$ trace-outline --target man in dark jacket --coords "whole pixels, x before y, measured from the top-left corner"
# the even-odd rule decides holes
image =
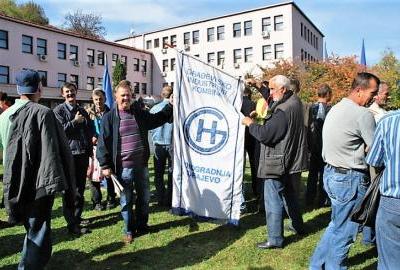
[[[128,244],[133,241],[133,235],[135,230],[139,233],[145,233],[148,229],[149,202],[150,197],[148,169],[147,166],[149,155],[148,131],[162,125],[172,119],[172,107],[170,104],[166,106],[160,112],[153,114],[139,107],[137,102],[132,103],[132,90],[130,82],[123,80],[115,87],[115,94],[117,106],[109,112],[105,114],[102,121],[101,130],[98,140],[96,155],[102,169],[104,175],[110,177],[113,173],[117,176],[124,189],[121,193],[120,201],[121,207],[121,212],[124,222],[124,242]],[[136,202],[136,223],[134,226],[134,221],[132,209],[135,199],[133,189],[135,189],[137,197]]]
[[[64,83],[61,89],[61,93],[65,100],[65,102],[54,108],[54,112],[58,120],[61,124],[67,137],[75,165],[75,173],[77,193],[74,212],[64,206],[63,208],[65,217],[68,224],[68,232],[78,235],[89,231],[85,228],[80,228],[81,219],[84,203],[84,193],[86,180],[86,176],[89,163],[89,157],[93,155],[92,140],[94,128],[93,124],[84,108],[78,105],[76,99],[77,89],[75,85],[71,83]]]
[[[51,211],[53,204],[55,192],[66,191],[66,203],[73,208],[75,180],[73,175],[74,169],[71,155],[64,132],[51,110],[37,103],[40,98],[40,75],[34,70],[23,70],[16,75],[17,93],[21,96],[21,102],[16,102],[16,106],[21,106],[9,117],[9,131],[6,128],[0,132],[9,132],[9,140],[6,146],[7,154],[4,171],[4,191],[6,208],[9,215],[13,216],[18,222],[23,222],[26,231],[21,260],[17,269],[43,269],[50,258],[52,249],[51,238]]]
[[[257,140],[261,142],[260,159],[258,170],[258,177],[264,179],[264,198],[268,231],[268,240],[258,244],[259,248],[264,249],[279,248],[283,247],[283,212],[285,208],[292,221],[293,228],[298,232],[303,232],[303,221],[298,205],[298,201],[293,184],[289,179],[291,174],[306,169],[307,165],[307,158],[306,149],[304,149],[305,132],[303,124],[303,119],[302,104],[299,98],[289,90],[290,80],[283,75],[278,75],[269,80],[270,94],[274,102],[271,108],[264,125],[256,124],[250,117],[245,117],[242,123],[249,127],[250,134],[254,136]]]

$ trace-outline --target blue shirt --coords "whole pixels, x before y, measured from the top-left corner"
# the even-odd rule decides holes
[[[151,130],[152,139],[154,145],[158,144],[159,145],[170,145],[172,142],[172,135],[173,125],[170,123],[165,123],[165,124],[155,129]],[[151,108],[150,113],[155,114],[159,112],[169,103],[168,99],[164,99],[163,101],[156,105]]]
[[[383,196],[393,197],[400,199],[400,110],[388,114],[379,121],[375,134],[374,141],[365,161],[373,167],[385,167],[380,184],[380,191]]]

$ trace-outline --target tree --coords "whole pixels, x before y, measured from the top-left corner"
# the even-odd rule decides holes
[[[22,4],[18,5],[15,0],[0,0],[0,12],[8,16],[24,20],[43,25],[46,25],[50,22],[46,15],[43,8],[38,4],[37,4],[32,1]]]
[[[113,87],[114,90],[116,86],[117,86],[119,82],[126,79],[127,72],[126,71],[126,66],[119,60],[121,59],[117,59],[116,64],[113,71],[112,77]]]
[[[84,14],[81,10],[77,10],[73,13],[68,13],[65,17],[64,27],[68,30],[82,35],[94,38],[99,38],[104,39],[104,36],[106,33],[105,27],[102,24],[102,16],[97,14],[92,13]]]
[[[396,57],[393,51],[388,49],[383,52],[382,59],[372,68],[377,74],[380,79],[388,84],[390,90],[390,94],[391,98],[388,105],[392,108],[400,108],[400,61]]]

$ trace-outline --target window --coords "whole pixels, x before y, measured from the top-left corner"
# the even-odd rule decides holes
[[[163,37],[162,41],[163,43],[163,48],[166,48],[166,44],[168,44],[168,37]]]
[[[146,49],[149,49],[147,50],[152,49],[152,41],[151,40],[147,40],[146,43]]]
[[[317,38],[316,36],[316,48],[318,51],[319,47],[318,36]]]
[[[33,49],[32,46],[33,40],[31,36],[22,35],[22,52],[24,53],[28,53],[32,54],[33,53]]]
[[[122,54],[120,60],[123,65],[126,66],[127,66],[127,56],[124,56]]]
[[[58,55],[58,59],[66,59],[66,44],[62,43],[58,43],[57,45]]]
[[[215,60],[215,53],[208,53],[207,56],[207,60],[208,64],[214,64]]]
[[[251,47],[247,48],[244,48],[244,62],[252,62],[253,52],[253,48]]]
[[[274,19],[274,30],[277,31],[282,31],[284,27],[283,26],[283,15],[278,15],[280,16],[275,16]]]
[[[307,27],[305,25],[303,28],[303,38],[306,40]]]
[[[234,62],[235,64],[240,62],[241,61],[238,61],[242,59],[241,50],[242,49],[235,49],[233,50],[233,54]]]
[[[218,66],[222,66],[224,63],[225,57],[225,53],[224,51],[220,51],[218,52],[217,53],[217,64]]]
[[[147,60],[141,60],[141,71],[143,72],[147,72]]]
[[[93,49],[87,49],[87,59],[88,63],[93,63],[95,62],[94,58],[95,50]]]
[[[304,59],[303,55],[304,51],[305,50],[301,49],[301,61],[305,60]]]
[[[240,37],[241,35],[241,23],[234,23],[233,26],[233,37]]]
[[[176,47],[177,41],[177,36],[175,35],[171,35],[170,38],[171,45],[174,47]]]
[[[194,44],[198,44],[199,42],[199,30],[195,30],[197,31],[193,31],[192,34],[192,43]]]
[[[173,58],[171,60],[171,71],[174,71],[176,66],[176,60],[177,59]]]
[[[168,82],[164,82],[162,85],[163,88],[169,85]]]
[[[79,76],[77,75],[71,74],[70,77],[70,82],[74,84],[75,84],[75,85],[78,90],[79,86]]]
[[[104,65],[104,61],[105,53],[102,51],[98,51],[97,54],[98,65],[102,65],[102,66]]]
[[[225,27],[223,26],[218,26],[217,29],[217,40],[224,40]]]
[[[275,59],[282,59],[283,57],[284,50],[283,43],[278,43],[280,44],[275,44]]]
[[[142,94],[147,94],[147,83],[143,83],[141,84],[142,88],[141,90]]]
[[[263,58],[264,62],[266,60],[271,60],[272,58],[272,52],[271,45],[264,45],[262,48]]]
[[[134,58],[133,61],[134,64],[133,65],[134,71],[139,71],[139,59],[138,58]]]
[[[88,75],[87,79],[87,83],[86,88],[88,90],[94,90],[94,77],[89,77]]]
[[[252,35],[252,21],[245,21],[244,24],[244,34],[245,36],[249,36]]]
[[[174,82],[171,82],[170,85],[173,90],[174,88]]]
[[[309,39],[310,33],[309,29],[307,29],[307,30],[307,41],[310,42],[310,37]]]
[[[133,85],[133,89],[135,94],[139,94],[139,82],[134,82]]]
[[[8,49],[8,31],[0,30],[0,48],[4,49]]]
[[[154,48],[158,48],[159,46],[159,38],[155,39],[154,40]]]
[[[104,79],[100,77],[98,78],[97,79],[97,87],[99,88],[103,88],[102,84],[103,80]]]
[[[119,55],[117,54],[112,54],[112,65],[113,67],[116,66],[117,60],[119,59]]]
[[[38,72],[40,77],[41,83],[43,87],[47,87],[47,71],[42,71],[38,70]]]
[[[214,30],[213,26],[212,28],[208,28],[207,31],[207,41],[210,42],[214,41],[215,37]]]
[[[301,37],[303,37],[303,23],[301,23],[301,28],[300,26],[301,33]]]
[[[184,45],[187,45],[185,44],[189,45],[190,43],[190,32],[185,32],[184,35]]]
[[[162,62],[162,71],[164,72],[168,71],[168,63],[169,63],[168,59],[164,59]]]
[[[57,80],[58,80],[57,87],[61,87],[66,81],[67,75],[64,73],[58,73]]]
[[[0,66],[0,84],[9,84],[9,67],[7,66]]]
[[[79,60],[78,59],[78,46],[72,45],[70,45],[70,54],[69,59],[75,61]]]
[[[271,30],[271,18],[269,17],[264,17],[266,18],[262,18],[262,31],[266,31],[270,32]]]
[[[37,38],[37,49],[36,51],[37,55],[47,55],[47,40],[39,38]]]

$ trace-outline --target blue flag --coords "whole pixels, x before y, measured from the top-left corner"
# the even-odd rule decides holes
[[[362,48],[361,53],[360,64],[364,66],[367,66],[365,53],[364,38],[362,41]]]
[[[102,87],[106,95],[106,105],[111,109],[113,108],[113,104],[114,102],[113,98],[111,81],[110,76],[108,70],[108,66],[107,57],[105,57],[105,67],[103,76]]]

